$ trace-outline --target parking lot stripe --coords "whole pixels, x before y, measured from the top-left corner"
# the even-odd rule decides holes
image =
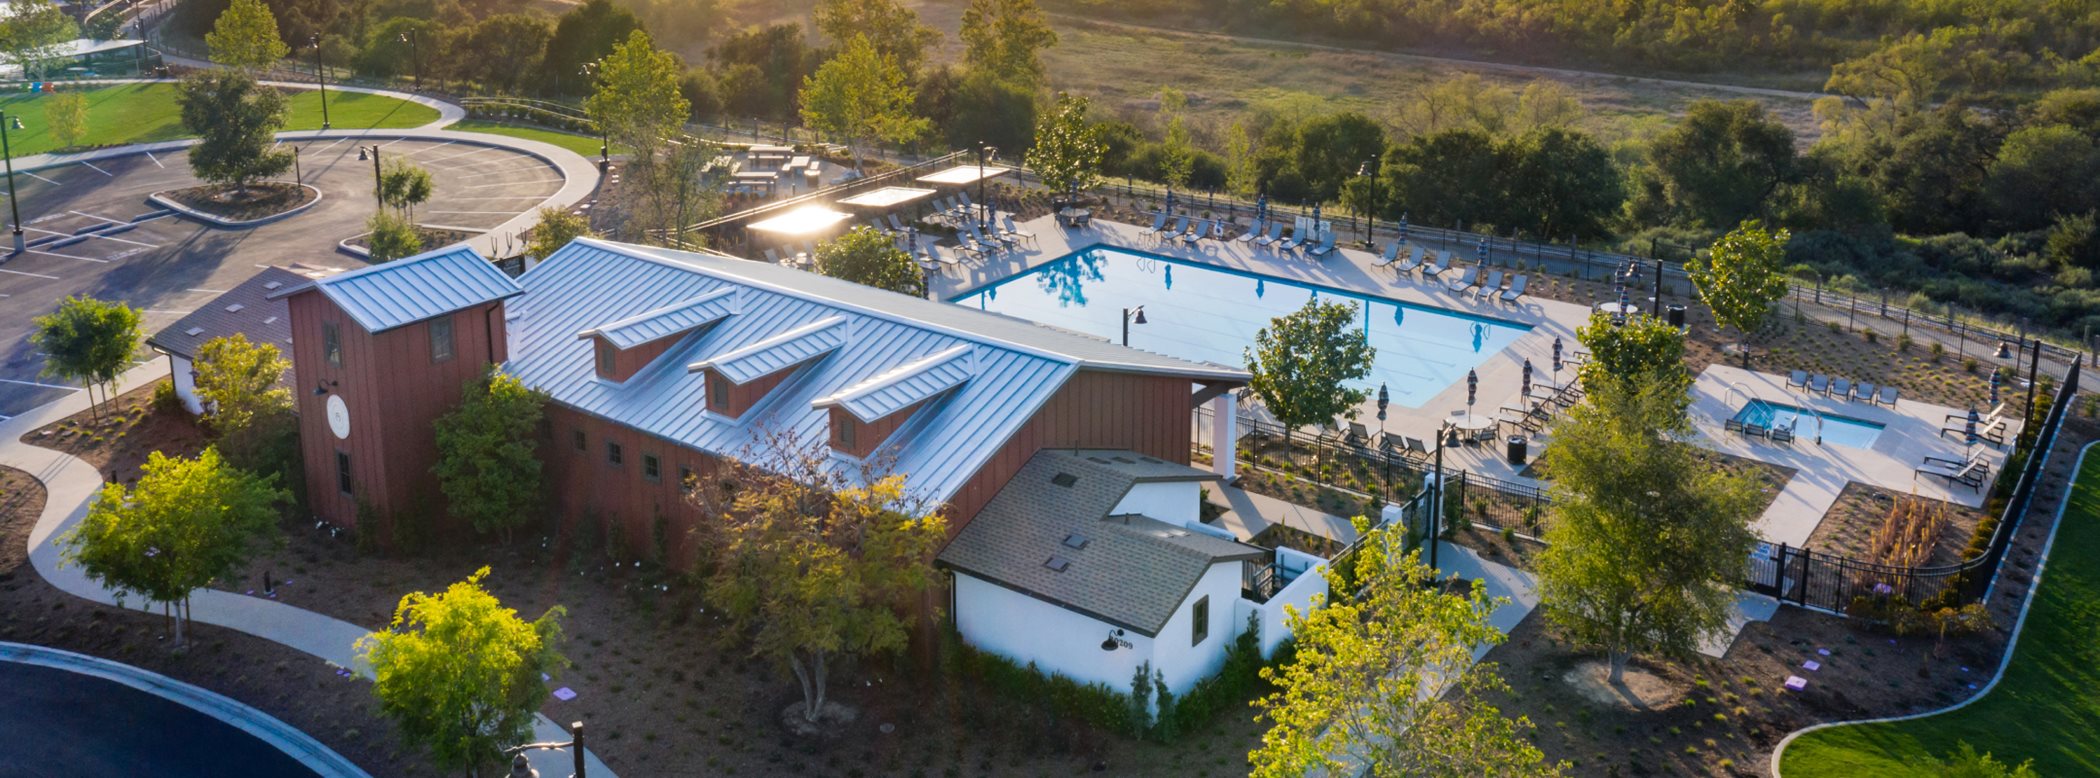
[[[452,140],[407,153],[408,156],[411,156],[455,144],[457,140]]]
[[[107,176],[114,177],[114,174],[111,173],[86,161],[82,161],[81,164]]]
[[[523,182],[510,182],[490,184],[474,185],[468,185],[460,188],[465,188],[472,189],[477,188],[508,187],[523,186],[539,184],[556,184],[563,183],[563,179],[546,179]]]
[[[72,390],[73,391],[78,391],[77,387],[66,386],[13,379],[0,378],[0,383],[6,383],[31,386],[43,388]]]
[[[160,245],[111,236],[96,234],[92,234],[88,236],[92,238],[133,245],[145,248],[159,248]]]
[[[45,251],[34,249],[25,249],[23,253],[56,257],[107,264],[110,260],[98,258],[78,256]]]
[[[343,139],[339,139],[334,142],[315,150],[317,152],[325,151],[348,140],[347,137]]]
[[[59,182],[53,180],[45,177],[40,176],[32,172],[22,171],[22,174],[53,185],[59,185]]]
[[[144,153],[158,167],[165,169],[165,165],[160,162],[150,151]]]
[[[110,218],[75,210],[69,210],[68,213],[98,220],[109,222],[115,224],[124,224],[129,223],[124,221]]]
[[[425,212],[431,214],[454,214],[477,215],[516,215],[515,211],[474,211],[452,210],[431,210]]]
[[[455,201],[466,200],[504,200],[523,199],[538,200],[545,199],[546,195],[536,195],[479,196],[451,197],[446,199]]]
[[[527,170],[539,168],[539,165],[531,165],[532,166],[517,167],[464,175],[454,176],[452,177],[462,179],[497,175],[514,174]]]
[[[38,278],[50,280],[60,280],[59,277],[49,275],[12,270],[0,268],[0,273]]]
[[[492,151],[499,151],[504,149],[492,147],[484,147],[471,151],[463,152],[426,160],[424,162],[433,163],[485,153]]]

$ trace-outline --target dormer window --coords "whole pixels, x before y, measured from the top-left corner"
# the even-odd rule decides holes
[[[834,427],[837,438],[835,447],[849,451],[858,449],[857,434],[862,423],[848,415],[843,415]]]
[[[732,385],[725,376],[713,371],[707,371],[706,376],[707,406],[711,410],[725,413],[731,403],[730,397]]]
[[[595,346],[596,369],[599,377],[617,381],[617,356],[618,350],[606,340],[600,338],[594,340]]]

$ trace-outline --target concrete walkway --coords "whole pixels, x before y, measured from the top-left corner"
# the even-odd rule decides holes
[[[1219,527],[1232,531],[1242,539],[1250,539],[1272,526],[1284,525],[1345,544],[1353,543],[1358,536],[1349,518],[1326,513],[1275,498],[1229,486],[1215,487],[1209,494],[1208,501],[1228,509],[1217,521]]]
[[[63,566],[55,538],[83,518],[90,502],[103,485],[102,474],[81,459],[19,441],[24,434],[89,408],[85,392],[77,392],[0,424],[0,465],[21,469],[39,480],[47,490],[46,504],[28,538],[32,566],[48,582],[63,591],[94,602],[118,606],[115,594],[89,579],[79,567]],[[274,601],[208,589],[192,595],[193,620],[235,630],[284,644],[336,665],[352,668],[369,678],[370,667],[357,659],[354,644],[370,630],[341,620]],[[115,396],[168,376],[168,362],[154,359],[126,373],[117,384]],[[558,752],[533,752],[531,759],[544,775],[566,775],[570,771],[568,755]],[[567,740],[567,730],[540,714],[532,737],[537,741]],[[614,775],[595,755],[589,755],[587,765],[591,775]],[[150,605],[133,598],[122,605],[151,611]]]

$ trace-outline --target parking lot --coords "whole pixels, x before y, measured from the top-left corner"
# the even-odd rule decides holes
[[[77,294],[122,301],[145,311],[145,332],[151,334],[268,265],[353,268],[364,262],[337,251],[337,241],[359,234],[375,208],[373,162],[358,160],[360,141],[344,139],[301,142],[299,171],[305,182],[322,190],[324,200],[299,215],[254,229],[226,230],[164,214],[146,198],[153,192],[196,185],[183,153],[141,154],[16,174],[15,183],[25,240],[60,239],[0,262],[0,418],[12,416],[78,389],[68,382],[41,375],[43,358],[28,341],[35,317],[51,312],[63,298]],[[416,222],[484,231],[536,206],[563,185],[555,167],[520,152],[458,142],[378,139],[361,143],[377,146],[381,159],[407,158],[432,171],[434,196],[415,210]],[[85,228],[115,223],[127,225],[74,242],[66,238]]]

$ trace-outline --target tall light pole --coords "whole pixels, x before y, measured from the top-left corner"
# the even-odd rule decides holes
[[[1144,306],[1140,305],[1135,308],[1122,308],[1122,346],[1129,347],[1130,327],[1133,323],[1142,325],[1147,323],[1144,313]]]
[[[318,78],[323,122],[322,130],[326,131],[331,128],[326,90],[326,66],[323,60],[319,35],[315,34],[310,36],[310,46],[315,50],[315,65]]]
[[[609,130],[600,123],[598,128],[601,134],[601,159],[600,166],[601,176],[609,167]],[[585,78],[587,85],[595,79],[599,66],[599,62],[584,62],[579,73]]]
[[[7,129],[10,124],[18,119],[7,116],[4,110],[0,110],[0,159],[4,159],[7,180],[14,251],[16,255],[26,250],[23,230],[21,223],[11,161],[11,148],[8,141]]]
[[[383,190],[380,155],[380,144],[375,144],[371,146],[358,146],[359,161],[363,161],[369,158],[373,165],[375,181],[375,201],[380,208],[384,209]]]
[[[988,212],[989,206],[985,196],[985,169],[988,156],[996,158],[997,149],[981,141],[978,144],[978,169],[979,177],[977,181],[979,185],[980,193],[978,206],[980,218],[979,223],[980,228],[984,227],[988,218]],[[1127,340],[1127,322],[1126,324],[1126,342]],[[1143,323],[1141,318],[1139,323]]]
[[[1375,157],[1360,164],[1358,175],[1366,179],[1368,203],[1364,203],[1363,214],[1368,226],[1363,232],[1365,249],[1370,249],[1375,247],[1375,210],[1378,204],[1377,158]]]
[[[407,43],[411,46],[412,68],[414,88],[417,92],[421,90],[420,77],[419,32],[418,28],[410,28],[398,35],[399,41]]]

